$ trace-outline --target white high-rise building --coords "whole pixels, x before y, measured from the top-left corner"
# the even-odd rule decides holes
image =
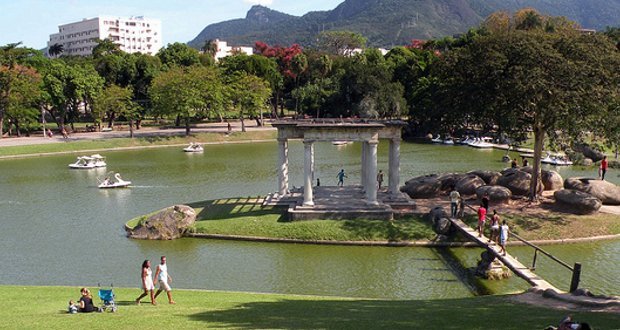
[[[63,46],[63,50],[62,55],[78,55],[83,56],[92,54],[93,49],[97,44],[97,39],[108,39],[120,46],[120,49],[128,53],[134,53],[138,52],[153,55],[157,53],[162,47],[161,30],[161,21],[156,19],[148,19],[141,16],[125,18],[121,17],[105,16],[100,16],[92,19],[84,19],[79,22],[70,23],[59,26],[59,32],[51,35],[48,44],[48,49],[55,44],[59,44]]]

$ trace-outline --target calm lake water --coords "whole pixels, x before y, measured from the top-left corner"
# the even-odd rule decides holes
[[[525,282],[517,278],[499,282],[481,281],[469,275],[482,249],[451,249],[350,247],[275,244],[189,239],[173,241],[139,241],[126,238],[122,225],[129,219],[173,204],[220,198],[264,195],[277,189],[275,166],[277,158],[277,142],[232,145],[206,146],[203,154],[185,154],[178,147],[101,153],[107,157],[108,169],[86,171],[69,170],[67,165],[75,160],[75,155],[65,155],[0,161],[0,258],[3,262],[0,272],[0,284],[94,286],[98,283],[140,287],[140,263],[146,258],[157,264],[160,255],[167,255],[174,288],[185,288],[408,299],[429,299],[472,296],[477,294],[511,292],[527,288]],[[503,151],[481,151],[466,147],[403,143],[401,147],[401,181],[423,174],[478,169],[501,169],[507,165],[500,161]],[[550,251],[569,263],[583,263],[582,285],[598,293],[619,294],[620,241],[548,247]],[[323,142],[316,147],[316,174],[324,185],[335,185],[337,171],[343,167],[348,174],[347,184],[360,183],[360,144],[338,147]],[[570,280],[570,272],[539,256],[537,273],[565,290]],[[299,142],[290,142],[290,185],[301,186],[303,171],[303,145]],[[98,190],[96,181],[109,171],[116,171],[135,184],[133,188],[120,190]],[[560,168],[562,176],[596,175],[596,169]],[[530,249],[514,247],[511,251],[528,265],[533,255]],[[387,142],[379,145],[379,168],[387,170]],[[620,183],[617,170],[611,170],[609,181]]]

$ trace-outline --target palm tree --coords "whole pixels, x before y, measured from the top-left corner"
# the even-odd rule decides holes
[[[201,50],[206,54],[210,56],[214,59],[216,54],[218,50],[217,47],[217,43],[215,40],[211,39],[210,39],[206,41]]]
[[[52,45],[51,45],[48,50],[48,54],[52,57],[56,57],[64,52],[64,45],[56,43]]]

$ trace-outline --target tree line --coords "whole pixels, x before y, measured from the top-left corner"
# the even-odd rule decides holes
[[[597,33],[578,29],[577,24],[562,17],[544,16],[531,9],[523,9],[513,14],[502,12],[492,14],[479,26],[459,36],[425,41],[413,40],[410,45],[395,47],[384,55],[379,49],[365,48],[365,37],[346,31],[326,31],[317,36],[317,48],[303,49],[297,45],[282,47],[256,42],[254,55],[237,54],[215,61],[216,45],[208,40],[200,52],[182,43],[169,44],[154,56],[124,53],[108,40],[100,41],[90,57],[62,56],[62,47],[52,46],[49,51],[53,58],[46,58],[38,51],[12,44],[0,47],[0,131],[13,128],[17,135],[38,125],[42,113],[62,127],[81,121],[91,121],[95,126],[108,125],[121,118],[138,128],[145,117],[174,118],[179,126],[183,122],[189,135],[191,121],[206,119],[223,120],[228,118],[256,120],[260,125],[264,114],[276,119],[291,110],[298,117],[332,118],[347,117],[387,119],[402,118],[410,122],[409,133],[423,135],[429,132],[454,135],[473,129],[506,137],[517,143],[533,133],[535,140],[535,155],[538,160],[545,140],[560,146],[589,138],[617,148],[620,138],[620,27]]]

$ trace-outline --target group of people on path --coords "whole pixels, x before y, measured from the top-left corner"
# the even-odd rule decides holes
[[[175,304],[175,302],[172,298],[171,292],[171,288],[169,284],[172,280],[167,270],[166,257],[161,255],[161,262],[157,266],[154,278],[157,279],[159,286],[157,292],[154,292],[155,287],[152,275],[151,264],[148,259],[143,261],[142,266],[141,277],[143,293],[135,300],[137,304],[140,304],[141,299],[148,295],[150,296],[151,304],[156,305],[156,298],[162,291],[166,291],[169,303],[171,304]]]
[[[487,243],[492,244],[498,244],[500,247],[500,251],[505,257],[506,253],[505,246],[508,239],[509,229],[507,222],[502,220],[495,209],[493,211],[493,215],[490,220],[490,236]],[[482,237],[483,234],[489,208],[489,197],[488,193],[484,193],[481,199],[480,205],[477,211],[478,220],[477,225],[478,237]],[[453,186],[449,195],[451,210],[450,217],[455,218],[463,215],[464,203],[463,199],[457,189]]]

